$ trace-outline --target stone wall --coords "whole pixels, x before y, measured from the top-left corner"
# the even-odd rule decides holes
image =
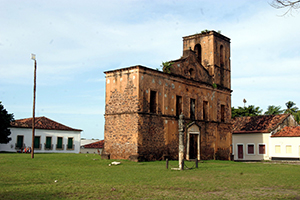
[[[105,115],[105,142],[104,149],[105,149],[104,153],[109,154],[111,159],[129,159],[133,155],[138,155],[138,114],[124,114],[120,115],[116,115]]]

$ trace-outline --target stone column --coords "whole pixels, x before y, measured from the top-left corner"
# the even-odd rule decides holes
[[[182,112],[179,117],[178,125],[179,137],[179,169],[183,169],[182,162],[184,159],[184,127],[185,129],[184,124],[184,118],[183,120],[184,116]]]

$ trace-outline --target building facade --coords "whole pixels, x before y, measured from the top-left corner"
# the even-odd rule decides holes
[[[285,127],[289,127],[298,126],[298,124],[295,120],[291,114],[283,114],[279,115],[265,115],[257,116],[237,117],[233,119],[233,132],[232,136],[233,152],[233,156],[235,161],[242,161],[265,160],[271,160],[275,156],[279,157],[283,155],[279,154],[280,153],[275,154],[275,148],[280,145],[285,147],[284,143],[292,140],[296,138],[286,137],[290,139],[286,139],[285,137],[279,137],[278,134]],[[293,153],[298,154],[296,151],[295,149]],[[292,147],[296,148],[297,144]],[[297,143],[300,141],[294,141]]]
[[[79,153],[80,149],[80,142],[81,130],[72,128],[59,123],[45,117],[35,117],[35,129],[34,148],[34,152],[39,153]],[[11,123],[11,127],[9,127],[11,134],[9,137],[11,138],[10,142],[6,144],[0,144],[0,151],[9,152],[24,152],[24,150],[32,147],[32,118],[18,119]]]
[[[300,160],[300,126],[289,127],[287,126],[283,128],[283,129],[276,133],[271,136],[270,141],[270,156],[272,160]]]
[[[104,154],[112,159],[156,160],[167,158],[178,159],[178,117],[182,112],[184,116],[186,129],[185,134],[185,159],[212,159],[216,158],[229,160],[231,151],[231,94],[230,71],[230,39],[214,31],[210,31],[206,33],[183,37],[183,56],[179,59],[168,62],[168,68],[164,68],[163,72],[140,66],[136,66],[104,72],[106,77],[105,139]]]

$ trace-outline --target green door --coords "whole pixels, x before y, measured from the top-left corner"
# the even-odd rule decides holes
[[[18,135],[17,138],[17,146],[15,147],[20,148],[24,147],[23,146],[23,142],[24,136],[22,135]]]
[[[73,147],[73,138],[68,138],[68,149],[72,149]]]
[[[62,137],[58,137],[57,140],[57,147],[58,149],[62,149]]]
[[[40,147],[40,136],[35,136],[34,141],[34,147],[35,149],[39,149]]]
[[[51,149],[51,142],[52,144],[51,139],[53,138],[49,137],[46,137],[46,147],[44,148]]]

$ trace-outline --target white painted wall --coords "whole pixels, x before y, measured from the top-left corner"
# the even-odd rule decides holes
[[[233,150],[234,160],[268,160],[270,159],[269,152],[269,139],[271,134],[269,133],[246,133],[244,134],[232,134],[232,140]],[[243,159],[239,159],[238,156],[238,144],[243,145]],[[251,145],[250,144],[254,145],[254,154],[248,154],[247,149],[247,145]],[[265,154],[259,154],[259,144],[264,144],[265,146]]]
[[[287,158],[300,158],[300,137],[271,137],[270,140],[270,157]],[[280,145],[280,153],[276,153],[275,151],[275,147],[276,145]],[[287,152],[287,148],[288,144],[291,148],[291,153]]]
[[[35,136],[40,136],[40,143],[42,144],[42,148],[40,150],[36,149],[33,151],[36,153],[79,153],[80,151],[80,147],[81,131],[71,131],[57,130],[35,129]],[[15,146],[17,142],[17,136],[19,135],[23,135],[24,139],[24,143],[26,147],[31,147],[32,143],[32,129],[30,128],[10,128],[11,132],[10,136],[11,140],[8,144],[0,144],[0,151],[12,152],[16,152]],[[53,137],[51,143],[52,141],[53,146],[52,150],[45,150],[45,145],[47,136]],[[57,137],[62,137],[63,139],[63,143],[64,149],[62,150],[57,150],[56,147],[57,141]],[[67,150],[68,138],[73,138],[74,150]]]
[[[80,151],[80,153],[93,154],[99,154],[100,153],[101,154],[103,149],[88,148],[81,148]],[[98,151],[99,149],[99,153]]]

